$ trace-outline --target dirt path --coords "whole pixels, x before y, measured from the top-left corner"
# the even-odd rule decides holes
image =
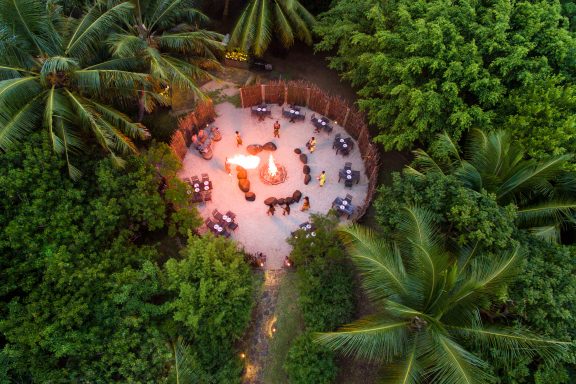
[[[285,270],[269,270],[265,272],[264,289],[256,307],[252,321],[252,326],[245,339],[246,346],[245,359],[245,373],[243,379],[243,384],[263,384],[262,378],[263,366],[267,359],[270,340],[276,329],[275,311],[278,297],[278,291],[281,281],[285,274]]]

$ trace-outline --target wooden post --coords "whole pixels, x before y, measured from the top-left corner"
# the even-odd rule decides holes
[[[288,86],[285,82],[284,84],[284,104],[287,104],[288,102]]]
[[[240,88],[240,92],[241,104],[242,108],[245,108],[244,99],[243,92],[244,88]]]
[[[309,107],[311,94],[311,90],[308,86],[307,88],[307,92],[306,103],[306,107],[310,108]]]
[[[261,84],[261,103],[264,103],[265,101],[265,88],[264,90],[265,85],[263,84]]]
[[[347,121],[349,116],[350,110],[349,106],[347,109],[347,110],[344,120],[341,125],[342,127],[346,128]]]
[[[329,116],[328,115],[330,104],[330,99],[328,99],[328,101],[326,105],[325,111],[323,115],[325,116]]]

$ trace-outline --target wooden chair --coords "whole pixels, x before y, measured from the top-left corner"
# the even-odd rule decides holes
[[[347,204],[351,204],[351,202],[353,198],[353,196],[349,194],[346,194],[346,196],[344,200],[345,200],[349,203]]]

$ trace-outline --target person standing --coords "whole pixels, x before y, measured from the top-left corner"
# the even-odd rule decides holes
[[[300,210],[300,211],[304,212],[309,210],[310,208],[310,204],[308,196],[305,196],[303,200],[303,204]]]
[[[283,212],[282,215],[290,215],[290,206],[287,202],[283,208]]]
[[[229,162],[228,163],[228,158],[226,157],[224,166],[226,173],[228,173],[231,177],[231,166]]]
[[[320,187],[323,187],[326,181],[326,174],[324,169],[318,178]]]
[[[314,153],[316,145],[316,141],[315,137],[313,137],[308,141],[307,145],[306,145],[310,152],[310,153]]]
[[[274,137],[276,138],[280,138],[279,131],[281,126],[280,125],[277,119],[273,126],[274,132]]]
[[[269,205],[269,207],[267,213],[268,216],[274,216],[275,210],[275,209],[273,205]]]
[[[242,145],[242,139],[239,133],[239,131],[237,131],[235,132],[236,136],[237,147],[243,146]]]

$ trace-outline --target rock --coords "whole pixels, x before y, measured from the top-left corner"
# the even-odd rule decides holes
[[[300,155],[302,153],[301,149],[297,148],[295,148],[294,151],[294,153]]]
[[[294,203],[294,199],[291,197],[287,197],[284,200],[286,205],[287,204],[292,204]]]
[[[311,171],[309,166],[308,165],[304,165],[303,168],[303,172],[305,175],[310,174],[310,170]]]
[[[277,204],[279,205],[283,205],[285,204],[285,200],[284,198],[281,198],[277,199]]]
[[[304,184],[307,185],[308,185],[311,180],[311,178],[310,174],[306,174],[304,178]]]
[[[266,142],[262,147],[263,150],[272,151],[276,151],[277,149],[277,145],[272,142]]]
[[[247,176],[247,171],[243,168],[237,171],[237,177],[240,181],[240,179],[247,179],[248,175]]]
[[[303,164],[307,164],[307,155],[305,154],[300,154],[300,160]]]
[[[297,203],[299,202],[302,196],[302,195],[301,191],[297,190],[295,190],[292,196],[293,200]]]
[[[238,182],[239,189],[246,193],[249,192],[250,188],[250,183],[248,179],[240,179]]]
[[[269,205],[275,205],[277,203],[277,199],[274,197],[270,197],[264,200],[264,204]]]
[[[255,201],[256,196],[255,193],[251,192],[246,192],[245,195],[245,199],[248,201]]]
[[[263,149],[261,145],[257,144],[251,144],[246,147],[247,152],[252,155],[256,155],[262,151]]]

